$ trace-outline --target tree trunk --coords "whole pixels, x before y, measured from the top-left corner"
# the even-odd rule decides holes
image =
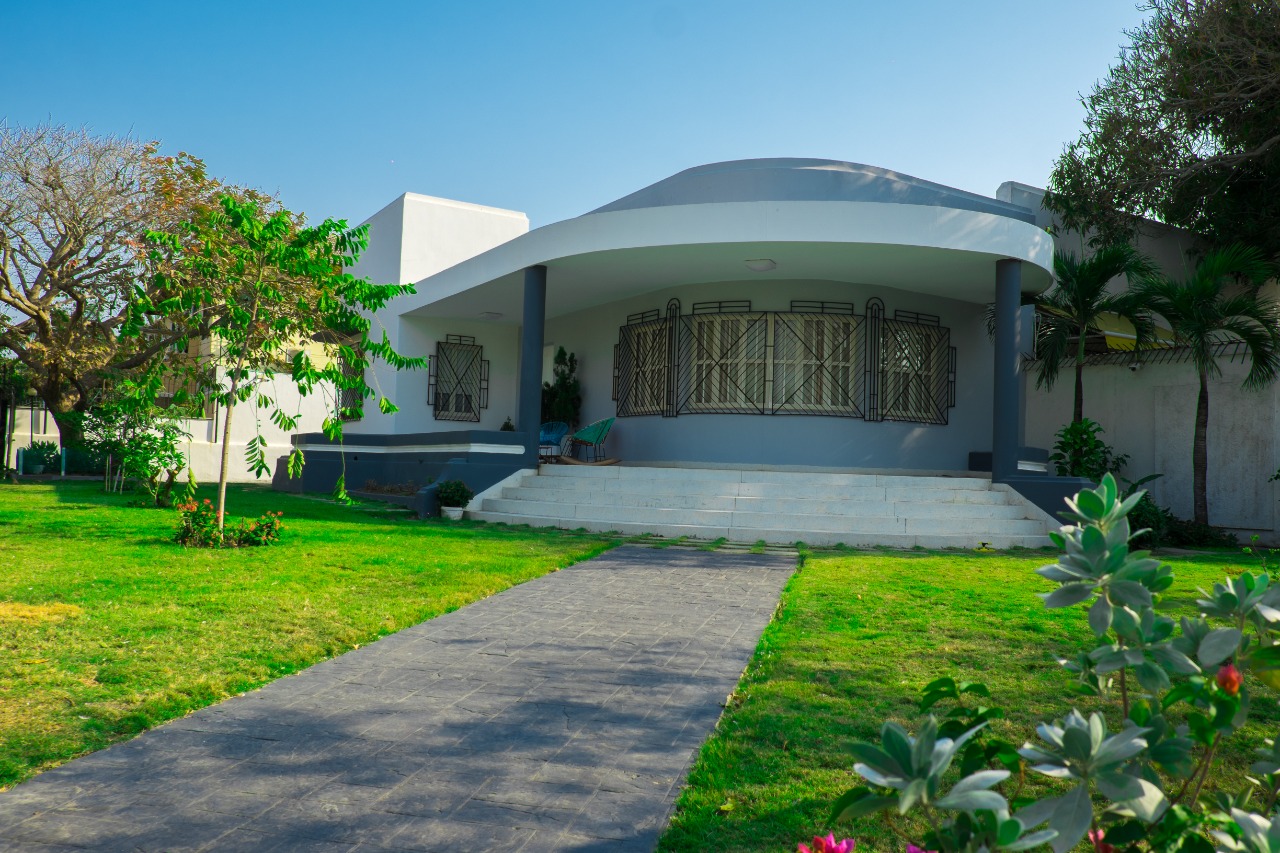
[[[1073,423],[1080,423],[1083,419],[1083,362],[1077,361],[1075,369],[1075,387]]]
[[[1207,477],[1208,473],[1207,454],[1207,439],[1209,412],[1208,379],[1206,372],[1201,371],[1199,375],[1200,386],[1197,404],[1193,450],[1194,522],[1209,525],[1209,516],[1207,502]]]
[[[220,533],[225,529],[225,510],[226,494],[228,478],[230,442],[232,417],[234,409],[238,380],[233,378],[226,408],[222,434],[222,442],[217,501],[217,517],[218,529]]]

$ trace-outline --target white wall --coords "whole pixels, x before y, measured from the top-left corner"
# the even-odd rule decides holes
[[[1154,499],[1184,519],[1192,516],[1192,449],[1198,381],[1190,363],[1146,365],[1134,373],[1124,366],[1085,367],[1083,407],[1085,416],[1100,423],[1106,431],[1101,438],[1132,458],[1124,475],[1133,480],[1154,472],[1165,475],[1147,486]],[[1210,395],[1208,498],[1211,524],[1243,531],[1260,532],[1276,539],[1276,504],[1280,497],[1280,486],[1266,481],[1280,466],[1276,436],[1277,391],[1274,386],[1255,393],[1240,388],[1246,369],[1240,364],[1223,364],[1223,377],[1211,382]],[[1028,441],[1034,446],[1052,448],[1055,432],[1071,420],[1074,389],[1074,373],[1065,371],[1053,391],[1031,390],[1028,408]]]
[[[414,283],[527,232],[529,219],[523,213],[416,194],[407,192],[369,219],[369,247],[351,272],[379,283]],[[500,362],[491,358],[490,410],[483,412],[480,425],[433,421],[426,407],[427,370],[397,371],[380,362],[366,379],[373,388],[388,397],[402,412],[394,416],[383,415],[373,406],[367,406],[365,419],[347,426],[351,434],[407,433],[465,428],[498,428],[506,413],[491,427],[497,386],[504,387],[495,372]],[[433,355],[436,340],[447,334],[475,335],[489,359],[490,347],[505,348],[505,341],[517,333],[514,327],[477,321],[437,329],[430,320],[402,314],[404,298],[394,300],[374,317],[373,336],[379,336],[384,329],[393,348],[402,355],[413,357]],[[460,329],[463,325],[481,328],[480,334]]]

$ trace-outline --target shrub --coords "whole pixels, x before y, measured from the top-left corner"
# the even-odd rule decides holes
[[[203,547],[208,548],[265,546],[278,542],[284,526],[281,521],[282,512],[268,512],[254,521],[242,520],[222,531],[218,529],[216,510],[209,498],[199,502],[191,501],[177,505],[182,519],[175,541],[186,547]]]
[[[442,507],[465,507],[474,496],[474,492],[462,481],[455,479],[441,482],[437,490],[437,499]]]
[[[984,729],[1000,710],[966,703],[966,696],[987,697],[985,686],[943,678],[926,685],[920,712],[928,714],[914,736],[895,721],[883,724],[879,744],[854,744],[855,770],[868,784],[850,790],[835,803],[832,820],[845,820],[884,811],[921,814],[930,828],[920,838],[904,837],[908,845],[942,853],[1018,851],[1047,847],[1065,853],[1086,840],[1096,853],[1156,851],[1172,853],[1273,853],[1280,848],[1280,819],[1271,823],[1280,789],[1280,740],[1256,749],[1250,777],[1216,780],[1235,789],[1200,798],[1222,743],[1236,736],[1248,720],[1250,705],[1246,671],[1270,687],[1280,686],[1280,590],[1265,573],[1228,578],[1198,599],[1199,617],[1182,618],[1180,628],[1158,610],[1160,596],[1173,585],[1173,572],[1143,551],[1132,551],[1130,518],[1144,494],[1122,498],[1110,473],[1096,490],[1083,490],[1070,502],[1069,524],[1052,537],[1066,555],[1036,572],[1057,586],[1041,596],[1049,609],[1085,605],[1094,646],[1059,660],[1075,681],[1062,692],[1095,695],[1114,702],[1122,725],[1112,732],[1103,713],[1084,715],[1064,704],[1065,715],[1035,728],[1040,741],[1020,747],[989,738]],[[1023,782],[1030,776],[1056,780],[1048,795],[1029,797]],[[939,701],[955,706],[944,714],[933,712]]]
[[[47,469],[59,466],[61,459],[61,449],[57,443],[49,441],[34,441],[24,449],[24,465],[42,465]]]
[[[1049,458],[1055,465],[1059,476],[1082,477],[1098,484],[1108,472],[1118,474],[1123,470],[1130,458],[1125,454],[1118,454],[1098,436],[1105,431],[1098,423],[1086,418],[1078,422],[1072,422],[1057,432],[1054,451]]]
[[[181,521],[175,540],[180,544],[187,547],[222,547],[224,535],[218,528],[217,514],[209,498],[199,502],[194,501],[178,505]]]

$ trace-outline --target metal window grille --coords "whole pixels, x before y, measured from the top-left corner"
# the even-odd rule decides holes
[[[791,312],[754,312],[737,310],[750,302],[695,303],[693,314],[681,316],[678,300],[669,302],[665,318],[657,319],[654,311],[629,316],[614,351],[614,393],[618,416],[661,415],[670,417],[693,413],[806,414],[945,424],[956,399],[957,356],[939,317],[915,312],[896,312],[893,320],[887,319],[882,301],[871,299],[864,316],[855,314],[852,304],[794,300]]]
[[[666,411],[669,367],[668,323],[664,318],[643,323],[630,324],[621,328],[619,342],[615,349],[615,359],[617,412],[619,416],[629,416],[662,414]]]
[[[762,313],[704,313],[678,318],[678,356],[676,362],[682,367],[677,408],[679,412],[748,413],[766,413],[766,399],[768,315]]]
[[[480,410],[488,407],[489,363],[483,357],[482,346],[475,344],[473,337],[449,335],[445,341],[438,341],[435,355],[430,362],[428,378],[428,404],[432,406],[434,418],[438,420],[479,422]]]
[[[772,369],[772,412],[776,414],[821,414],[861,418],[865,378],[863,331],[864,319],[858,316],[834,314],[779,313],[774,315]]]
[[[883,322],[883,333],[881,343],[881,419],[937,424],[947,424],[950,390],[951,360],[948,330],[937,326],[923,325],[892,320]]]

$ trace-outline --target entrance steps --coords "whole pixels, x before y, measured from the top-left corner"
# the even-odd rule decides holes
[[[741,542],[792,543],[800,541],[813,546],[835,545],[974,549],[984,543],[993,548],[1049,546],[1048,531],[1056,528],[1047,516],[1013,490],[982,477],[670,467],[545,465],[507,482],[497,495],[485,496],[467,516],[478,520],[587,530]]]

